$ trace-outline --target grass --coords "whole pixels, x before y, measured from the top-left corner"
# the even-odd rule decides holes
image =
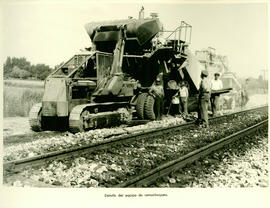
[[[4,80],[4,85],[7,86],[12,87],[16,87],[33,88],[43,88],[44,86],[44,81],[38,80],[23,80],[12,79],[8,80]]]
[[[8,85],[8,87],[5,83],[4,88],[3,96],[4,100],[3,106],[4,112],[4,117],[18,117],[16,116],[24,117],[28,117],[29,112],[32,106],[36,103],[37,103],[41,102],[43,94],[43,88],[39,87],[37,87],[34,85],[29,85],[29,87],[22,87],[17,85],[13,86]]]

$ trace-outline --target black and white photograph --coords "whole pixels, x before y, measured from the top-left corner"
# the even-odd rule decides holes
[[[269,5],[266,1],[229,2],[221,1],[160,2],[140,1],[129,2],[91,1],[53,1],[15,0],[1,2],[1,26],[2,94],[2,187],[6,190],[30,190],[77,191],[105,191],[97,197],[103,199],[126,198],[168,199],[171,192],[215,190],[269,190],[268,123]]]

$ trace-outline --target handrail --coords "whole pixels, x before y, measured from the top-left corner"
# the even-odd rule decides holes
[[[185,22],[186,21],[181,21],[180,27],[179,25],[175,30],[171,31],[172,30],[164,31],[161,32],[170,32],[170,34],[164,39],[168,40],[174,33],[174,37],[173,48],[175,51],[176,49],[181,52],[182,52],[183,46],[183,44],[181,44],[181,40],[190,45],[191,39],[192,26]]]
[[[170,31],[162,31],[165,32],[171,32],[171,34],[166,38],[164,39],[168,39],[170,36],[176,32],[177,32],[177,31],[180,27],[180,26],[175,29],[176,30]]]

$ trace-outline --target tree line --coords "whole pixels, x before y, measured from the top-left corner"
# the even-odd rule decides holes
[[[32,64],[24,57],[19,58],[13,57],[7,57],[7,58],[4,64],[3,71],[4,75],[4,79],[8,79],[12,78],[19,79],[30,79],[43,80],[57,67],[53,68],[52,69],[49,65],[43,64]]]

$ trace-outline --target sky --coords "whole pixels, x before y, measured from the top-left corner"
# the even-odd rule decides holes
[[[230,69],[241,77],[253,77],[257,78],[262,71],[267,69],[267,54],[268,50],[267,34],[268,30],[267,25],[267,3],[223,4],[209,4],[155,3],[102,3],[97,2],[93,3],[84,1],[62,1],[57,3],[50,1],[11,1],[11,3],[7,2],[2,5],[2,26],[1,30],[2,40],[2,56],[5,61],[7,56],[16,57],[25,57],[33,64],[44,63],[53,67],[63,61],[66,61],[81,49],[90,46],[90,40],[84,28],[85,24],[92,21],[97,21],[119,19],[124,19],[130,16],[138,19],[138,13],[141,7],[144,6],[146,18],[152,11],[157,13],[166,30],[171,30],[179,26],[181,19],[192,25],[192,38],[190,47],[193,51],[209,47],[210,46],[215,48],[217,53],[228,56]]]

